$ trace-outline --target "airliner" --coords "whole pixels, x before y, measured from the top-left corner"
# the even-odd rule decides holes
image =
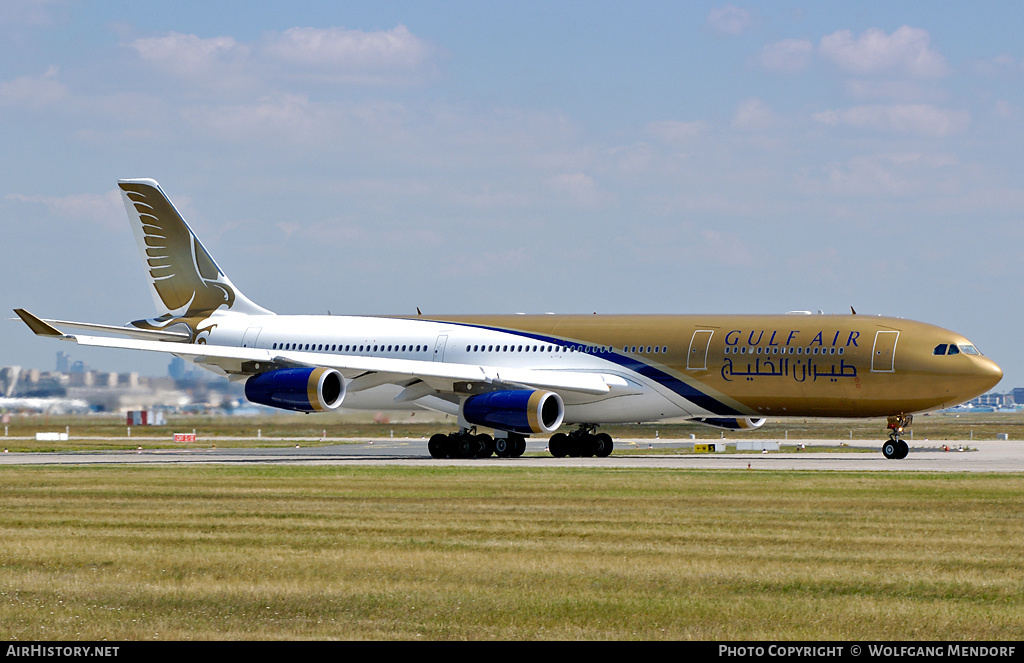
[[[355,316],[275,314],[250,300],[227,277],[154,179],[125,179],[118,184],[141,255],[158,315],[122,326],[44,319],[22,309],[14,310],[36,335],[90,346],[170,353],[243,384],[247,400],[270,407],[309,413],[348,409],[424,409],[457,417],[458,432],[433,434],[427,447],[434,458],[515,457],[523,454],[528,436],[550,436],[547,447],[552,456],[609,456],[615,443],[600,425],[682,419],[729,430],[756,429],[771,417],[887,418],[888,438],[881,447],[886,459],[905,458],[909,450],[903,436],[917,414],[957,405],[986,392],[1000,381],[1003,371],[962,335],[933,325],[898,318],[856,314],[831,315],[796,312],[774,315],[431,315]]]

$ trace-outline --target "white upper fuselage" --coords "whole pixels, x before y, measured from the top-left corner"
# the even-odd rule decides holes
[[[390,317],[278,315],[255,316],[219,313],[209,320],[208,344],[261,349],[276,357],[306,362],[305,352],[318,354],[318,365],[333,366],[326,355],[337,357],[337,367],[348,380],[354,380],[367,371],[345,367],[355,358],[367,357],[406,362],[422,362],[494,368],[493,377],[514,382],[516,369],[549,373],[554,381],[560,372],[600,374],[611,388],[602,394],[560,389],[566,408],[565,423],[610,423],[714,415],[653,381],[612,360],[612,347],[564,339],[539,338],[534,334],[453,322]],[[360,391],[358,379],[344,400],[344,407],[360,409],[409,409],[411,403],[395,400],[403,385],[378,384]],[[416,401],[420,406],[457,415],[458,403],[430,397]]]

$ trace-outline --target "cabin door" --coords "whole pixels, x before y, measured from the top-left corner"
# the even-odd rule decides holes
[[[871,369],[872,372],[894,372],[894,356],[898,338],[900,331],[878,331],[876,333],[873,347]]]
[[[444,362],[444,355],[446,344],[448,337],[447,335],[439,335],[436,341],[433,356],[433,361],[438,362]]]
[[[696,330],[692,336],[688,355],[687,356],[687,370],[707,370],[707,355],[710,341],[714,332],[711,330]]]
[[[262,329],[261,327],[249,327],[243,336],[242,347],[252,348],[256,347],[256,343],[259,335]]]

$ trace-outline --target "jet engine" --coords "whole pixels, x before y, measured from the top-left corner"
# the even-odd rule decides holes
[[[245,384],[245,396],[249,401],[273,407],[304,412],[320,412],[334,410],[340,406],[346,394],[345,378],[336,370],[327,368],[290,368],[270,371],[250,377]]]
[[[469,398],[463,403],[462,412],[464,418],[470,423],[527,435],[554,432],[562,423],[564,416],[564,405],[560,396],[554,392],[535,390],[505,390],[476,395]]]
[[[687,421],[708,425],[713,427],[731,430],[750,430],[759,428],[766,422],[766,418],[754,418],[750,417],[738,418],[692,418]]]

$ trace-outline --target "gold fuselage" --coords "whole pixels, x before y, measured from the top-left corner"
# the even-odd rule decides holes
[[[723,415],[768,416],[874,417],[929,411],[961,403],[988,391],[1003,376],[997,364],[980,354],[934,354],[937,345],[971,345],[963,335],[932,325],[898,318],[862,315],[786,315],[537,315],[429,316],[422,319],[513,331],[566,342],[578,342],[607,349],[607,354],[624,367],[651,375],[707,397],[708,402],[724,406]]]

